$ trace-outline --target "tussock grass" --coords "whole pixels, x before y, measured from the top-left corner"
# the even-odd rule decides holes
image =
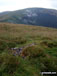
[[[0,23],[0,76],[41,76],[40,73],[42,71],[57,71],[57,29],[49,28],[46,27],[32,26],[20,24]],[[22,52],[19,57],[17,54],[16,56],[13,56],[13,53],[10,52],[12,51],[11,48],[18,48],[22,47],[20,48],[24,47],[26,48],[23,48]],[[35,45],[32,45],[33,44]],[[33,46],[30,46],[31,45]]]

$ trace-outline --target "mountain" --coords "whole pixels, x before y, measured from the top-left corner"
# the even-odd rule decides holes
[[[57,28],[57,10],[50,9],[40,8],[26,8],[28,9],[24,9],[15,11],[11,11],[0,13],[0,22],[6,22],[18,24],[23,24],[36,25],[41,26],[50,27]]]

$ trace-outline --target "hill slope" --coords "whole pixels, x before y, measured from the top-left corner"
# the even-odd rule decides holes
[[[53,27],[57,28],[57,10],[48,9],[40,8],[26,8],[28,9],[19,10],[11,12],[0,13],[0,22],[7,22],[19,24],[23,24],[36,25],[40,26]]]
[[[0,76],[42,76],[41,73],[42,72],[57,72],[57,29],[50,28],[37,26],[33,26],[18,24],[14,24],[10,23],[12,24],[6,23],[0,23]],[[21,53],[20,51],[21,48]],[[57,76],[56,74],[55,76]]]

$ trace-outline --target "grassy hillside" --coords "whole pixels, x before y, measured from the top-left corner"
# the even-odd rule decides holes
[[[44,71],[55,72],[53,71],[57,72],[57,29],[49,28],[46,27],[32,26],[20,24],[14,24],[4,23],[0,23],[0,76],[42,76],[40,72],[46,72]],[[21,52],[21,54],[18,49],[22,48],[20,49],[22,49]],[[47,74],[46,76],[48,76]],[[51,74],[50,76],[52,76]]]
[[[41,26],[50,27],[57,28],[57,10],[50,9],[40,8],[27,8],[25,9],[13,11],[4,12],[0,13],[0,22],[7,22],[17,24],[23,24],[34,25]]]

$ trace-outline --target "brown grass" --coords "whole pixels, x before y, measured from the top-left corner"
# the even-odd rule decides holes
[[[41,37],[45,37],[55,39],[57,38],[57,29],[50,28],[37,26],[34,26],[30,25],[32,26],[22,24],[18,24],[4,23],[0,23],[0,39],[5,38],[3,39],[8,39],[6,38],[10,39],[22,37],[31,37],[29,38],[37,37],[38,39],[39,35]]]

